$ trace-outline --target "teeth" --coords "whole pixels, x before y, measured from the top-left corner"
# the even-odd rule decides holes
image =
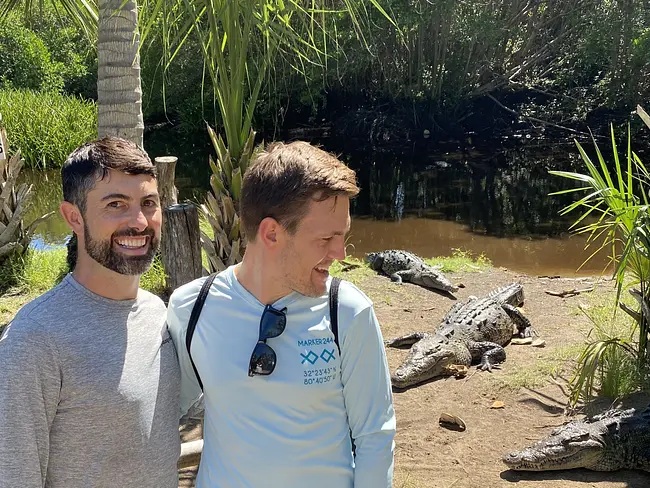
[[[138,248],[142,247],[146,244],[147,238],[145,237],[140,237],[138,238],[124,238],[116,240],[116,241],[120,246],[130,248]]]

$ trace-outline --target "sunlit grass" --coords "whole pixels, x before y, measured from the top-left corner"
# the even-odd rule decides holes
[[[73,150],[80,145],[97,136],[97,104],[90,100],[83,100],[76,97],[53,93],[37,92],[26,90],[14,90],[2,89],[0,93],[0,112],[3,118],[3,124],[7,131],[13,150],[20,149],[27,167],[36,168],[59,167]]]
[[[522,388],[534,388],[542,386],[555,377],[572,371],[575,367],[575,363],[583,348],[583,344],[573,344],[553,349],[533,363],[524,366],[518,367],[499,376],[495,376],[497,383],[504,387],[514,390]],[[515,346],[518,347],[528,347],[530,354],[536,354],[541,350],[528,346]]]
[[[615,311],[616,302],[614,298],[606,300],[589,299],[578,311],[585,315],[593,325],[587,337],[587,345],[582,347],[581,361],[570,384],[573,402],[588,400],[596,394],[610,398],[618,398],[638,390],[645,385],[639,370],[637,357],[635,351],[637,347],[638,324],[627,314],[620,309]],[[629,295],[623,294],[620,300],[634,310],[637,304]]]
[[[444,256],[425,259],[425,262],[433,266],[442,266],[441,272],[476,272],[485,270],[492,267],[492,261],[483,254],[476,256],[470,251],[454,248],[451,256]]]

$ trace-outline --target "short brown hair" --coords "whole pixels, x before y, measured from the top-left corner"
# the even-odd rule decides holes
[[[345,196],[352,198],[359,193],[355,172],[332,155],[304,141],[296,141],[289,144],[279,143],[270,144],[255,160],[244,175],[240,204],[240,215],[245,236],[252,242],[255,238],[261,221],[267,217],[272,217],[291,233],[295,232],[301,220],[307,212],[310,201],[323,201],[330,197]]]
[[[97,182],[106,177],[110,169],[116,170],[129,174],[145,174],[156,178],[156,169],[146,152],[140,147],[134,143],[118,137],[108,136],[103,138],[83,144],[72,152],[63,164],[61,171],[62,177],[63,197],[65,201],[75,204],[84,214],[86,209],[86,200],[88,192],[94,188]]]

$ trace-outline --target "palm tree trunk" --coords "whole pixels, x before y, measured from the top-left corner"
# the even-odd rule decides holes
[[[99,0],[98,51],[98,137],[109,135],[122,137],[142,146],[144,125],[142,111],[142,93],[140,77],[140,65],[138,51],[140,38],[137,26],[138,18],[136,0],[127,0],[122,7],[123,0]]]

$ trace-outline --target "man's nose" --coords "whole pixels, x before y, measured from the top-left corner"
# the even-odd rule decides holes
[[[140,207],[136,207],[131,214],[131,217],[129,223],[129,227],[130,227],[140,232],[144,231],[148,226],[148,221],[144,213]]]
[[[339,260],[344,260],[346,256],[345,247],[345,240],[343,236],[332,239],[332,244],[330,249],[329,258]]]

